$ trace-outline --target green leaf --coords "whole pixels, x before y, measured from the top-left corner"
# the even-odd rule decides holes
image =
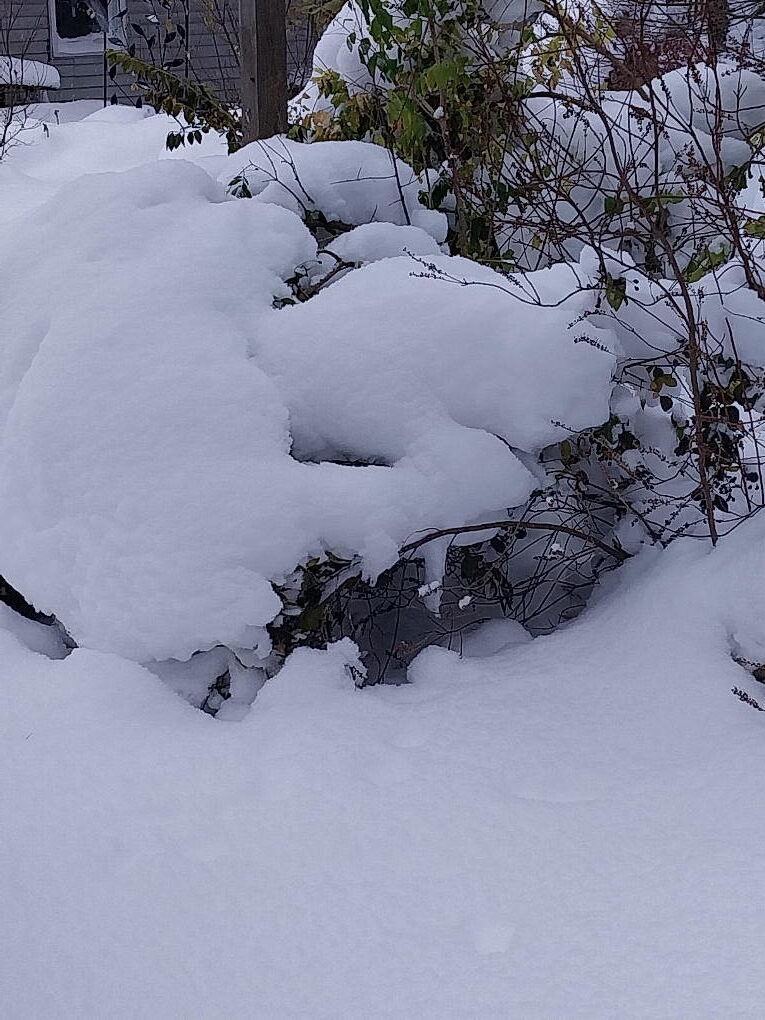
[[[762,215],[755,220],[751,220],[745,224],[744,231],[749,236],[757,238],[765,238],[765,215]]]
[[[613,310],[617,311],[626,300],[626,288],[627,282],[625,278],[615,278],[609,275],[606,280],[605,291],[606,299]]]
[[[619,196],[606,196],[604,199],[604,210],[607,215],[619,215],[624,209],[624,202]]]
[[[727,261],[730,257],[732,250],[723,244],[717,252],[707,248],[697,253],[687,266],[685,273],[686,282],[693,283],[697,282],[710,272]]]
[[[460,76],[462,69],[461,63],[455,60],[453,61],[436,63],[427,69],[421,77],[427,91],[434,92],[440,91],[452,82],[457,81]]]

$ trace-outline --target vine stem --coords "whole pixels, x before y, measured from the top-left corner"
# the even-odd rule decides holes
[[[446,537],[491,530],[505,530],[511,528],[530,530],[545,530],[565,534],[582,540],[598,548],[618,561],[623,562],[631,558],[631,554],[616,546],[612,546],[584,532],[566,525],[549,522],[529,522],[511,519],[434,530],[421,538],[402,546],[400,552],[401,556],[415,551],[427,543]]]

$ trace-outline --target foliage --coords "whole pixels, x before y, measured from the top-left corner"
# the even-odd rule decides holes
[[[171,150],[188,144],[201,143],[203,135],[212,131],[224,135],[227,139],[229,152],[233,152],[242,146],[241,120],[234,107],[217,97],[208,86],[178,76],[170,70],[155,66],[125,51],[108,51],[107,58],[112,66],[134,76],[140,88],[142,99],[159,111],[164,112],[178,121],[178,130],[169,134],[167,140],[167,147]]]
[[[369,139],[390,148],[417,171],[427,171],[426,203],[440,209],[449,198],[456,206],[452,242],[454,251],[485,261],[496,261],[499,255],[492,230],[492,206],[504,208],[510,194],[497,175],[503,161],[509,128],[517,121],[518,95],[496,87],[509,76],[515,62],[515,54],[496,55],[500,29],[489,21],[479,0],[454,3],[449,0],[408,0],[393,9],[382,0],[361,0],[360,6],[369,34],[350,33],[346,44],[357,53],[373,84],[367,89],[350,88],[332,68],[317,77],[319,94],[330,102],[332,112],[320,110],[303,118],[293,131],[294,137],[320,139]],[[474,186],[479,175],[493,183],[478,196]]]
[[[220,96],[213,87],[201,80],[193,65],[191,43],[191,0],[147,0],[142,18],[124,23],[124,35],[130,34],[132,41],[126,46],[108,50],[106,54],[110,78],[115,81],[119,70],[133,80],[132,94],[138,93],[137,105],[146,103],[158,111],[166,113],[178,121],[178,130],[168,133],[167,146],[170,150],[201,142],[203,136],[211,131],[226,136],[230,153],[242,145],[241,119],[233,99],[223,98],[227,83],[220,57],[219,36],[227,56],[238,62],[238,12],[230,0],[204,0],[202,15],[204,25],[219,59],[220,71]],[[116,93],[111,102],[118,102]]]

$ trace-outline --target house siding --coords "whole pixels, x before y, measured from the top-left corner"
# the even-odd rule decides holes
[[[0,52],[8,51],[11,56],[26,57],[44,62],[49,62],[47,1],[43,0],[23,0],[23,4],[16,0],[0,0]]]
[[[53,55],[47,0],[0,0],[0,51],[52,64],[59,70],[62,86],[54,95],[59,100],[116,98],[124,102],[133,95],[130,78],[119,73],[113,80],[105,75],[103,56],[99,53],[63,56]],[[230,98],[236,95],[239,73],[236,58],[223,35],[212,35],[204,23],[203,0],[191,0],[189,43],[192,68],[199,79],[213,86],[217,92]],[[127,21],[145,24],[145,4],[129,0]],[[133,35],[139,55],[143,55],[141,40]]]

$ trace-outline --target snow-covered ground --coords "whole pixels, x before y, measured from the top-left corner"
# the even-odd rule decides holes
[[[351,643],[295,653],[239,722],[214,719],[189,706],[144,665],[224,641],[243,644],[273,613],[267,582],[330,538],[379,568],[417,528],[472,519],[524,494],[534,479],[496,434],[529,454],[555,439],[553,416],[580,427],[603,420],[612,358],[606,329],[595,347],[564,340],[577,307],[531,311],[507,294],[413,278],[403,248],[440,259],[437,217],[404,226],[384,189],[373,206],[384,224],[345,235],[342,251],[364,266],[299,308],[273,309],[296,265],[317,255],[292,198],[273,182],[252,201],[228,200],[220,180],[241,167],[211,142],[161,162],[167,121],[130,110],[109,110],[67,123],[44,112],[48,131],[0,165],[1,310],[0,431],[2,572],[44,609],[56,612],[83,646],[64,659],[45,629],[0,613],[0,1004],[11,1018],[760,1017],[765,989],[758,949],[765,934],[765,816],[757,792],[765,761],[765,717],[731,695],[737,685],[765,706],[765,690],[730,655],[765,661],[764,524],[755,518],[712,553],[694,542],[638,557],[611,578],[582,618],[551,636],[519,642],[518,625],[495,623],[465,658],[432,648],[415,660],[407,686],[356,689],[346,668],[357,656]],[[353,160],[366,154],[351,149],[348,175],[314,200],[356,223]],[[521,369],[537,348],[546,366],[544,399],[531,392]],[[381,460],[362,469],[328,462],[339,451]],[[458,360],[461,335],[482,372]],[[538,287],[559,285],[550,273],[537,275]],[[358,357],[375,372],[354,373]]]
[[[144,669],[113,656],[84,650],[51,662],[2,635],[2,704],[0,749],[2,916],[1,993],[7,1015],[15,1017],[761,1017],[765,980],[758,958],[765,927],[765,825],[759,785],[765,762],[765,718],[731,696],[732,685],[761,689],[729,656],[730,638],[763,640],[761,526],[729,539],[736,549],[709,555],[694,547],[668,556],[667,564],[623,571],[620,589],[568,629],[486,659],[464,659],[436,649],[420,658],[410,686],[355,689],[343,670],[352,648],[298,654],[261,692],[249,717],[238,723],[219,722],[187,706]]]

